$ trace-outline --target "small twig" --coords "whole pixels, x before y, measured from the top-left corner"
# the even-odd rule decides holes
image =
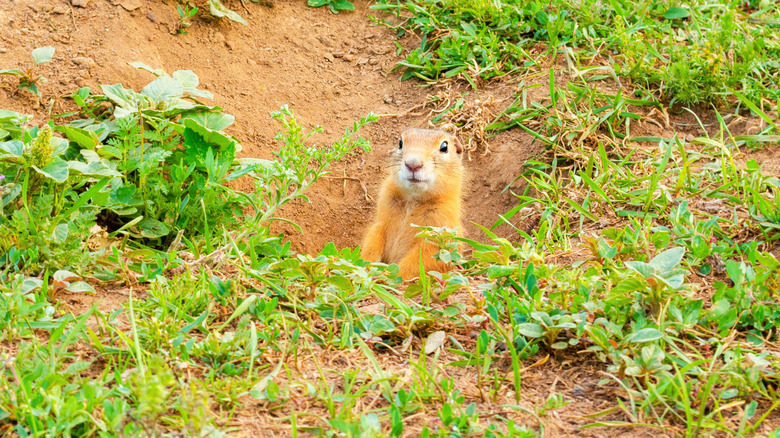
[[[252,15],[251,13],[246,6],[244,0],[240,0],[241,5],[248,15]]]
[[[364,192],[365,199],[370,202],[373,202],[373,198],[368,194],[367,188],[361,179],[355,177],[341,176],[324,176],[323,179],[344,180],[351,180],[359,182]]]

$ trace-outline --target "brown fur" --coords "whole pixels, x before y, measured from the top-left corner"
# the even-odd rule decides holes
[[[419,231],[410,224],[461,229],[461,195],[463,178],[462,147],[454,136],[445,132],[410,128],[402,133],[403,147],[399,149],[397,145],[388,174],[381,186],[375,220],[367,232],[362,245],[362,256],[365,260],[399,264],[401,276],[406,279],[416,276],[419,272],[419,260],[421,247],[424,269],[442,271],[447,269],[446,265],[432,258],[439,248],[415,236]],[[447,152],[439,151],[443,141],[448,143]],[[410,177],[428,180],[421,183],[410,182]],[[416,171],[410,170],[418,165],[422,167]]]

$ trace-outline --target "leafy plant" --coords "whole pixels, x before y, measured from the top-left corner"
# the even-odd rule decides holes
[[[47,79],[36,74],[35,70],[38,65],[51,61],[55,51],[55,47],[47,46],[34,49],[31,54],[33,66],[26,70],[19,68],[0,70],[0,75],[8,75],[17,77],[19,80],[18,90],[25,89],[39,97],[41,96],[37,86]]]
[[[678,290],[683,286],[686,271],[679,267],[685,252],[684,248],[678,247],[673,247],[658,254],[648,262],[634,261],[625,262],[626,267],[639,274],[643,279],[645,283],[637,283],[634,279],[629,279],[619,285],[618,289],[632,289],[641,291],[643,300],[652,308],[658,310],[660,305],[663,304],[669,292]]]
[[[328,6],[331,12],[337,14],[342,11],[354,11],[354,5],[351,1],[347,0],[308,0],[308,5],[312,7],[317,7]]]
[[[186,27],[187,28],[192,25],[190,19],[196,15],[198,11],[198,7],[191,7],[186,3],[182,9],[182,5],[177,5],[177,12],[179,16],[176,27],[176,33],[183,35],[187,33]]]

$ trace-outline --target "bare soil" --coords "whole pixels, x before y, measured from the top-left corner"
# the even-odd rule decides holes
[[[182,68],[192,70],[200,77],[201,87],[215,94],[214,103],[237,118],[228,132],[242,141],[243,156],[269,158],[279,146],[273,138],[279,127],[269,114],[287,104],[305,126],[323,125],[326,131],[315,140],[325,145],[339,137],[353,122],[371,111],[383,116],[362,133],[375,149],[334,165],[331,175],[314,186],[309,194],[312,203],[296,203],[285,208],[281,215],[303,227],[303,234],[282,226],[297,250],[315,253],[331,240],[339,247],[358,245],[371,216],[389,152],[395,147],[397,137],[406,126],[427,127],[435,109],[425,104],[433,94],[445,92],[451,97],[465,92],[467,103],[497,113],[512,100],[517,78],[484,84],[478,92],[454,82],[434,87],[411,81],[400,82],[397,72],[390,72],[398,60],[394,31],[371,24],[369,2],[357,0],[355,12],[333,15],[325,9],[308,8],[303,0],[260,3],[223,1],[247,20],[248,26],[211,18],[204,6],[185,35],[176,35],[176,0],[3,0],[0,9],[0,68],[29,67],[31,49],[49,45],[56,47],[55,59],[39,68],[48,81],[41,85],[42,98],[16,90],[16,79],[0,76],[0,108],[34,115],[36,123],[45,123],[50,115],[68,110],[68,104],[56,98],[86,85],[97,93],[101,84],[121,83],[138,91],[154,77],[127,64],[136,60],[171,73]],[[547,436],[674,436],[674,431],[635,428],[579,430],[590,421],[582,416],[614,406],[615,394],[607,394],[596,386],[602,366],[585,358],[553,357],[550,361],[525,373],[521,405],[533,411],[551,394],[562,392],[570,404],[545,418]],[[514,129],[488,139],[489,154],[474,150],[466,164],[469,177],[465,200],[466,235],[479,239],[482,233],[473,223],[489,226],[517,203],[507,187],[522,188],[515,181],[527,159],[543,151],[543,146],[522,130]],[[246,436],[286,436],[290,427],[269,414],[266,406],[249,406],[230,422]],[[667,119],[655,114],[656,123],[640,122],[632,127],[632,135],[703,135],[693,116],[685,113]],[[95,300],[104,311],[126,302],[129,291],[102,289],[97,297],[63,297],[71,311],[85,311]],[[780,168],[776,145],[755,154],[775,175]],[[748,134],[758,123],[750,119],[734,129]],[[519,423],[535,427],[539,422],[530,416],[520,416]],[[509,226],[499,227],[499,234],[509,237],[517,236]],[[713,122],[714,116],[703,114],[704,124]],[[417,42],[412,39],[402,42],[409,47]],[[357,358],[349,367],[362,366]],[[535,81],[547,80],[538,74]]]

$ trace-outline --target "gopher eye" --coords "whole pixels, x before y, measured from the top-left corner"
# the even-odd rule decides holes
[[[398,148],[401,149],[402,149],[403,145],[403,141],[402,137],[399,141],[399,145]]]
[[[447,141],[443,141],[440,146],[440,152],[447,152],[448,148],[448,143]]]

